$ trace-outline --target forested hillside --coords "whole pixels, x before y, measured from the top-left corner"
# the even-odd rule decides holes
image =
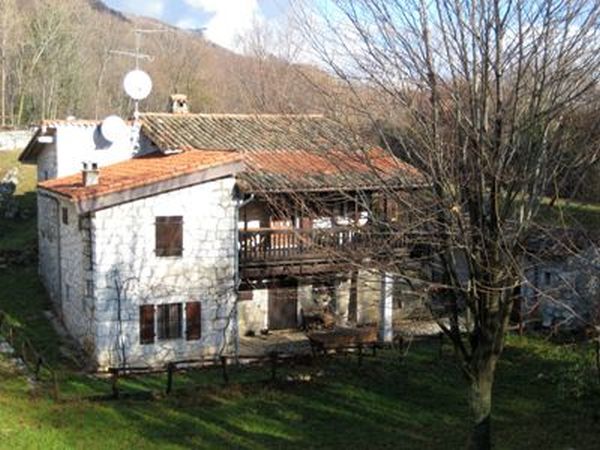
[[[189,96],[192,110],[198,112],[234,112],[315,111],[314,97],[309,94],[311,87],[305,76],[309,72],[322,77],[316,69],[291,65],[263,51],[261,37],[246,45],[246,57],[217,46],[204,39],[198,31],[181,30],[148,18],[128,16],[110,9],[98,0],[0,0],[0,43],[1,73],[0,106],[1,126],[22,126],[44,119],[63,118],[70,115],[85,118],[100,118],[110,113],[126,114],[132,110],[121,89],[122,77],[134,64],[133,59],[111,53],[112,50],[133,50],[135,46],[135,28],[166,29],[163,33],[144,34],[142,42],[142,51],[152,56],[151,60],[142,62],[142,67],[152,75],[155,91],[142,107],[146,110],[164,110],[169,95],[176,92],[185,93]]]

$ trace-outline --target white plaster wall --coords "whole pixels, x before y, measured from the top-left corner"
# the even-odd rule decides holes
[[[235,253],[236,243],[235,202],[233,196],[234,178],[227,178],[135,201],[97,212],[92,220],[95,250],[94,255],[95,268],[94,279],[96,298],[95,320],[97,349],[96,358],[101,367],[123,364],[123,347],[127,364],[159,366],[170,360],[212,356],[222,351],[230,353],[235,329],[234,316],[235,296]],[[146,304],[184,303],[189,301],[200,301],[202,305],[202,339],[198,341],[185,341],[185,330],[183,339],[156,342],[149,345],[139,344],[139,305]],[[183,216],[183,257],[155,257],[155,217],[160,216]],[[117,320],[120,302],[121,321]]]
[[[132,143],[127,139],[120,143],[110,143],[103,138],[99,126],[89,125],[85,126],[75,125],[65,125],[57,127],[55,140],[56,150],[56,178],[74,174],[81,171],[83,162],[95,162],[101,167],[130,159],[133,155]]]
[[[253,292],[253,296],[252,300],[242,301],[238,302],[238,320],[240,336],[244,336],[248,331],[253,331],[256,335],[263,329],[268,328],[268,289],[255,289]]]
[[[57,177],[57,164],[56,143],[46,144],[43,150],[40,154],[37,161],[37,178],[38,182],[39,182],[55,178]]]
[[[340,318],[344,321],[348,321],[348,314],[350,298],[351,284],[351,278],[340,278],[336,287],[336,297],[337,313]]]
[[[358,292],[357,299],[357,323],[361,325],[366,324],[379,323],[380,313],[379,309],[381,290],[381,276],[377,273],[364,270],[359,270],[357,285]]]

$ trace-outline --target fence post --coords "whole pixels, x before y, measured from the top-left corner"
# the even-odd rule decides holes
[[[118,399],[119,397],[119,389],[118,385],[119,371],[117,368],[111,368],[110,370],[112,377],[112,395],[113,399]]]
[[[229,376],[227,368],[227,357],[225,356],[221,356],[220,358],[221,362],[223,381],[224,379],[224,384],[227,385],[229,384]]]
[[[361,344],[359,344],[358,349],[358,365],[361,366],[362,366],[363,360],[363,345]]]
[[[60,398],[60,393],[58,379],[56,372],[52,371],[53,391],[53,396],[55,401],[58,402]]]
[[[167,380],[166,395],[170,395],[172,391],[173,380],[174,364],[170,362],[167,366]]]
[[[272,382],[276,381],[277,361],[278,357],[278,353],[274,351],[269,353],[269,355],[271,363],[271,380]]]
[[[39,381],[39,376],[42,364],[43,364],[43,360],[42,360],[41,356],[38,355],[35,368],[35,380],[38,381]]]

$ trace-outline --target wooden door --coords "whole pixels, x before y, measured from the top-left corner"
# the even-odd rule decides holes
[[[297,285],[292,286],[275,287],[269,288],[268,317],[269,329],[274,330],[297,328]]]

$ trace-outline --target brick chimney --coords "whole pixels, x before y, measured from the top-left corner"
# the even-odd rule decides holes
[[[100,175],[97,163],[88,163],[84,162],[83,164],[82,177],[83,185],[87,187],[88,186],[93,186],[98,184]]]
[[[186,95],[180,94],[174,94],[170,96],[169,112],[175,114],[185,114],[189,113],[188,99]]]

